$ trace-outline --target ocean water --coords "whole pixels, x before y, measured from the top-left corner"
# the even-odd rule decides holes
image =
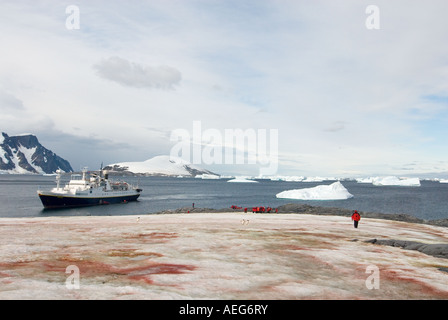
[[[319,185],[332,183],[331,181],[319,182],[292,182],[261,180],[256,183],[228,183],[226,179],[216,180],[206,180],[190,178],[148,177],[127,177],[122,179],[131,183],[138,184],[144,190],[138,201],[124,204],[54,210],[44,210],[36,191],[39,187],[43,189],[52,189],[55,185],[55,177],[32,175],[0,175],[0,217],[21,217],[111,215],[129,215],[153,213],[164,210],[190,206],[194,203],[196,207],[207,208],[230,208],[231,204],[244,207],[261,206],[269,206],[274,208],[287,203],[303,203],[320,206],[335,207],[372,212],[409,214],[419,218],[431,220],[448,218],[448,184],[442,184],[432,181],[422,181],[420,187],[378,186],[370,184],[360,184],[355,181],[342,181],[343,186],[355,197],[346,200],[308,201],[288,199],[277,199],[276,194],[284,190],[313,187]]]

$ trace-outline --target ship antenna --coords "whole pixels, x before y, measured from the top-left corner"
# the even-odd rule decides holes
[[[62,170],[58,169],[56,171],[57,175],[56,176],[57,189],[61,188],[60,187],[61,171]]]
[[[83,176],[82,174],[82,180],[86,180],[86,175],[88,167],[84,167],[82,168],[82,172]]]

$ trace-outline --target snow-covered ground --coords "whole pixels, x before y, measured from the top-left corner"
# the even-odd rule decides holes
[[[448,299],[448,273],[438,270],[448,266],[447,259],[437,258],[418,252],[395,247],[381,246],[363,242],[372,238],[411,240],[427,243],[448,243],[448,228],[385,220],[361,219],[359,228],[355,229],[349,217],[287,214],[211,213],[146,215],[140,216],[17,218],[0,218],[0,299],[311,299]],[[76,267],[79,271],[79,289],[74,288],[76,274]]]
[[[275,196],[278,198],[296,199],[303,200],[343,200],[348,199],[353,197],[343,185],[338,181],[328,185],[321,185],[314,187],[310,188],[306,188],[287,190],[279,193]]]

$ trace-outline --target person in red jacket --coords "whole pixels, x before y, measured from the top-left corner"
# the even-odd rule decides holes
[[[354,227],[357,228],[358,226],[358,224],[361,218],[360,215],[357,210],[355,210],[352,215],[352,217],[351,217],[354,222]]]

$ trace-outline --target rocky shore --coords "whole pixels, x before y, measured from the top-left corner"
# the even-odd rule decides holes
[[[290,203],[278,207],[278,213],[283,214],[287,214],[291,213],[300,214],[325,215],[330,215],[350,217],[352,214],[352,210],[342,208],[330,207],[313,206],[305,204]],[[448,219],[428,220],[418,218],[408,214],[391,214],[372,212],[365,212],[357,210],[363,218],[382,219],[415,223],[426,224],[437,226],[448,227]],[[207,212],[211,213],[228,212],[229,208],[214,209],[212,208],[200,208],[184,207],[173,210],[166,210],[156,213],[159,214],[182,213],[196,213]],[[240,209],[241,210],[232,210],[235,212],[241,212],[244,210]],[[251,211],[250,207],[247,211]]]
[[[379,239],[371,239],[364,242],[380,245],[385,245],[395,247],[399,247],[408,250],[416,250],[431,256],[443,258],[448,259],[448,243],[442,243],[428,244],[416,241],[411,241],[391,239],[383,240]],[[446,267],[443,271],[445,271]]]

